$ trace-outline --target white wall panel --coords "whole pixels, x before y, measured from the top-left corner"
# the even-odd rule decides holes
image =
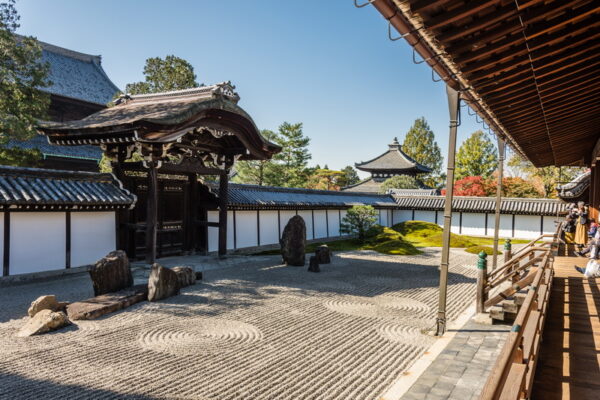
[[[30,213],[20,212],[12,212],[11,216],[10,235],[10,275],[64,269],[66,265],[66,216],[64,212],[34,212]]]
[[[543,233],[546,234],[554,234],[556,231],[557,225],[555,221],[557,218],[554,216],[544,216],[543,219]]]
[[[214,251],[218,251],[218,227],[212,227],[208,226],[208,251],[212,252]],[[207,218],[208,222],[219,222],[218,211],[207,211]]]
[[[508,214],[500,214],[500,222],[499,237],[506,238],[512,238],[512,215]],[[495,215],[493,213],[488,215],[488,229],[487,236],[494,236]]]
[[[279,244],[278,219],[278,212],[270,210],[266,211],[260,210],[260,245]]]
[[[312,240],[313,238],[312,214],[312,210],[298,210],[298,215],[302,217],[304,219],[306,227],[306,239],[308,240]]]
[[[327,229],[326,210],[315,210],[314,212],[315,234],[315,238],[327,238]]]
[[[458,212],[453,212],[452,215],[451,228],[451,232],[454,233],[459,234],[460,230],[460,213]]]
[[[0,229],[0,260],[3,260],[4,255],[4,245],[3,247],[4,239],[4,229]],[[4,220],[4,213],[2,212],[0,212],[0,221],[3,222]]]
[[[328,216],[328,232],[330,237],[340,236],[339,228],[340,228],[339,210],[327,210]]]
[[[389,226],[388,223],[388,210],[379,210],[379,224],[383,226]]]
[[[234,233],[233,228],[234,222],[233,211],[228,211],[227,214],[227,248],[228,250],[233,249],[235,248],[234,243]]]
[[[536,238],[540,235],[541,223],[541,217],[533,215],[515,215],[515,225],[514,236],[515,238],[532,239]]]
[[[92,264],[99,260],[111,251],[115,250],[116,245],[115,212],[73,212],[71,215],[71,266],[74,267]]]
[[[425,211],[415,210],[414,219],[418,221],[424,221],[426,222],[435,223],[435,211]]]
[[[281,210],[280,213],[281,224],[280,229],[280,235],[282,234],[285,227],[291,218],[296,215],[296,211],[294,210]]]
[[[412,210],[393,210],[393,212],[392,225],[411,220],[412,218]]]
[[[466,235],[485,236],[486,234],[485,217],[485,213],[470,213],[462,212],[462,234]]]
[[[237,248],[241,248],[258,246],[258,226],[257,211],[235,211],[236,229],[236,240]]]

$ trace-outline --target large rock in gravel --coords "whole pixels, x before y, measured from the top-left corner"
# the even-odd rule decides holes
[[[331,262],[331,251],[327,245],[320,245],[315,251],[315,255],[319,264],[330,264]]]
[[[53,331],[70,324],[70,322],[66,314],[61,311],[55,312],[49,309],[43,309],[36,313],[34,317],[30,318],[28,322],[21,328],[17,334],[18,337],[26,337]]]
[[[133,286],[133,278],[127,256],[125,252],[121,250],[110,252],[110,253],[97,262],[89,271],[92,281],[95,296],[118,291]]]
[[[317,257],[315,256],[311,256],[309,260],[309,264],[308,271],[317,273],[320,272],[320,268]]]
[[[98,318],[106,314],[114,312],[140,302],[146,300],[148,295],[148,289],[147,285],[137,285],[123,290],[94,297],[83,301],[71,303],[67,307],[67,311],[68,317],[72,320],[89,320]]]
[[[178,266],[172,268],[172,271],[176,273],[178,278],[180,288],[186,287],[195,284],[196,280],[196,275],[193,269],[189,267],[184,267]]]
[[[37,313],[43,310],[60,311],[64,311],[68,303],[64,302],[57,302],[55,295],[45,295],[39,297],[32,302],[28,310],[28,315],[33,318]]]
[[[179,294],[180,287],[179,280],[177,273],[156,263],[152,265],[152,267],[148,282],[148,301],[155,301],[167,298]]]
[[[306,226],[302,216],[296,215],[289,220],[283,231],[280,241],[283,263],[287,265],[298,266],[305,266]]]

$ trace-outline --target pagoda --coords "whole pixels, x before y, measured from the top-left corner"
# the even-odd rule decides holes
[[[345,191],[362,192],[379,192],[381,184],[386,180],[394,176],[401,175],[415,176],[419,174],[432,172],[430,168],[420,164],[403,152],[401,146],[395,137],[393,141],[389,146],[389,150],[375,158],[368,161],[354,164],[356,168],[370,173],[371,177],[357,184],[341,189]]]

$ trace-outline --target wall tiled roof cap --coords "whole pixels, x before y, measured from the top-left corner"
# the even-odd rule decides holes
[[[63,146],[51,144],[48,141],[46,137],[39,135],[25,141],[9,140],[7,144],[8,147],[15,147],[23,149],[38,149],[43,155],[91,160],[100,162],[102,155],[102,151],[99,146],[91,145],[69,146]]]
[[[124,189],[119,181],[111,174],[88,172],[81,172],[5,166],[0,166],[0,208],[6,210],[16,209],[23,210],[90,209],[101,210],[132,207],[135,203],[137,197]]]

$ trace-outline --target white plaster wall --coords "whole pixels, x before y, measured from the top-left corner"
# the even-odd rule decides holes
[[[425,211],[415,210],[414,219],[418,221],[423,221],[433,223],[435,223],[435,211]]]
[[[554,234],[556,231],[557,225],[554,221],[558,218],[554,216],[543,216],[543,233],[546,234]]]
[[[315,238],[327,238],[327,232],[326,211],[324,210],[315,210],[314,212],[315,234]]]
[[[10,274],[12,275],[62,269],[66,267],[66,216],[64,212],[12,212],[11,216],[10,237]]]
[[[235,248],[234,243],[234,229],[233,231],[234,222],[233,211],[228,211],[227,214],[227,249],[233,249]]]
[[[71,212],[71,266],[74,267],[92,264],[99,260],[111,251],[115,250],[116,242],[115,212]]]
[[[4,228],[0,229],[0,264],[2,264],[2,262],[4,255],[3,250],[4,252],[4,245],[3,247],[4,239]],[[0,212],[0,222],[2,222],[3,224],[4,218],[4,213],[2,212]],[[1,276],[1,272],[0,274]]]
[[[453,212],[452,214],[451,227],[451,232],[454,233],[459,234],[460,230],[460,213],[458,212]]]
[[[500,214],[500,222],[499,237],[506,238],[512,238],[512,215],[508,214]],[[488,214],[488,236],[494,236],[494,224],[495,218],[494,214]]]
[[[270,211],[264,211],[260,210],[260,239],[261,245],[275,244],[279,243],[278,220],[278,212],[269,210]]]
[[[341,210],[340,213],[341,217],[340,220],[340,224],[343,223],[343,219],[345,218],[347,214],[347,210]]]
[[[339,210],[327,210],[328,216],[329,225],[328,228],[329,228],[328,232],[330,237],[340,236],[340,230],[339,232],[340,225]]]
[[[294,210],[281,210],[280,213],[281,224],[280,229],[280,237],[285,227],[291,218],[296,215],[296,211]]]
[[[412,210],[393,210],[393,214],[392,225],[411,220],[412,218]]]
[[[515,230],[514,234],[515,238],[532,239],[536,238],[540,235],[541,221],[541,217],[533,215],[515,215]]]
[[[237,248],[253,247],[258,245],[257,220],[257,211],[235,211]]]
[[[485,231],[486,226],[485,225],[485,213],[469,213],[463,212],[462,217],[462,234],[466,235],[485,236],[486,232]]]
[[[310,210],[298,210],[298,215],[302,217],[304,219],[306,227],[306,239],[309,240],[313,239],[312,218],[312,211]]]
[[[208,251],[212,252],[218,250],[218,227],[212,227],[208,226]],[[218,211],[207,211],[207,218],[208,222],[219,222]]]

